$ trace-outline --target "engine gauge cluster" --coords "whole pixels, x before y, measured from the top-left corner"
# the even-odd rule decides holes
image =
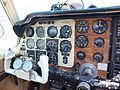
[[[109,29],[111,20],[110,18],[83,18],[81,19],[76,19],[75,32],[75,52],[74,57],[76,61],[76,63],[79,63],[80,65],[84,65],[86,62],[92,65],[97,66],[98,66],[99,63],[102,63],[104,66],[104,64],[108,64],[109,47],[110,31],[110,27]],[[98,73],[102,78],[106,78],[107,74],[107,71],[103,71],[98,69]],[[86,69],[86,72],[88,72],[90,71]],[[99,74],[102,73],[103,75]],[[89,69],[89,66],[88,67]]]

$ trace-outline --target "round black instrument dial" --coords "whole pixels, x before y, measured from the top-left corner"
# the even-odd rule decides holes
[[[45,40],[41,39],[38,39],[36,43],[37,48],[39,48],[41,50],[45,48]]]
[[[63,52],[70,52],[71,48],[72,50],[72,45],[70,41],[66,40],[63,40],[60,44],[60,51]]]
[[[99,19],[101,20],[96,20],[93,25],[92,27],[94,32],[98,34],[103,34],[107,29],[107,24],[105,20],[103,20]]]
[[[63,38],[69,38],[71,36],[72,32],[72,30],[70,26],[66,25],[65,24],[62,28],[61,26],[60,33],[60,37]]]
[[[93,60],[97,62],[102,62],[104,57],[103,58],[103,54],[98,52],[93,55]]]
[[[36,29],[36,32],[37,36],[41,38],[44,37],[45,33],[44,27],[40,26]]]
[[[57,36],[58,31],[56,27],[54,26],[50,26],[48,29],[47,33],[49,37],[53,38]]]
[[[53,39],[48,39],[47,41],[46,48],[47,46],[47,51],[52,51],[57,52],[58,50],[58,41]]]
[[[78,53],[77,51],[76,57],[80,60],[81,60],[85,59],[86,55],[83,51],[79,51]]]
[[[76,45],[80,48],[84,48],[87,47],[88,43],[88,38],[87,37],[83,35],[78,35],[80,36],[76,37],[75,41]]]
[[[76,28],[77,32],[82,33],[86,33],[88,31],[89,27],[88,21],[86,20],[79,20],[76,25]]]
[[[35,47],[35,44],[34,39],[31,38],[27,39],[26,43],[27,47],[27,48],[31,49]]]
[[[100,48],[104,46],[104,42],[105,43],[103,38],[99,37],[95,39],[94,43],[96,47]]]
[[[27,29],[26,27],[26,36],[28,37],[32,37],[34,34],[34,29],[32,27],[28,27]]]

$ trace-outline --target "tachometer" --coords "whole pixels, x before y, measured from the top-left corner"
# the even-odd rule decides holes
[[[34,39],[30,38],[28,40],[27,38],[26,46],[27,44],[27,48],[31,49],[34,48],[35,44]]]
[[[85,48],[88,44],[88,38],[87,37],[83,35],[78,35],[80,36],[76,37],[75,41],[76,45],[80,48]]]
[[[43,50],[45,47],[45,40],[41,39],[38,39],[36,43],[37,48],[40,48],[38,49]]]
[[[89,27],[88,21],[86,20],[79,20],[76,25],[76,31],[80,33],[86,33],[88,31]]]
[[[99,19],[101,20],[96,20],[93,25],[92,27],[94,32],[98,34],[103,34],[107,29],[107,24],[105,20]]]
[[[62,28],[61,26],[60,33],[60,37],[63,38],[69,38],[71,36],[72,32],[72,30],[70,26],[66,25],[65,24]]]
[[[28,37],[32,37],[34,34],[34,29],[32,27],[28,27],[27,29],[26,27],[26,36]]]
[[[44,27],[40,26],[36,29],[36,32],[37,36],[41,38],[44,37],[45,32]]]

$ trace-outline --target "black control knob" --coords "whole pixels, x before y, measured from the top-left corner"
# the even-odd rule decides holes
[[[100,48],[104,46],[104,42],[105,43],[103,38],[97,37],[99,38],[96,38],[94,42],[95,46]]]
[[[93,60],[97,62],[102,62],[104,57],[103,58],[103,54],[99,53],[95,53],[93,56]]]
[[[77,51],[76,57],[80,60],[81,60],[85,59],[86,55],[83,51],[79,51],[78,53]]]

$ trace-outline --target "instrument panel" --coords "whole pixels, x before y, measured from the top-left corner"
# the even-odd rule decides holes
[[[50,66],[55,67],[59,67],[59,69],[64,70],[67,72],[71,73],[75,72],[77,74],[91,76],[95,77],[100,76],[100,77],[105,79],[107,76],[107,71],[109,60],[109,52],[110,34],[111,18],[107,17],[105,18],[92,18],[72,19],[58,20],[54,20],[48,21],[50,20],[40,21],[36,22],[35,24],[30,26],[26,28],[23,36],[25,37],[22,39],[21,46],[24,46],[26,49],[24,54],[26,53],[30,57],[32,57],[35,62],[39,61],[39,56],[43,54],[47,55],[49,58],[49,62]]]
[[[27,16],[24,21],[17,22],[13,27],[13,29],[18,37],[21,37],[20,42],[17,48],[19,48],[20,55],[13,58],[12,62],[5,62],[6,68],[10,69],[11,68],[11,72],[6,71],[23,79],[30,81],[40,82],[40,77],[45,76],[44,81],[45,81],[52,86],[49,86],[56,89],[58,86],[60,90],[64,87],[69,88],[65,90],[79,90],[84,89],[88,90],[96,88],[96,87],[101,89],[101,87],[105,88],[114,89],[118,89],[120,85],[120,69],[119,65],[120,61],[120,36],[120,29],[120,25],[119,8],[114,8],[99,9],[95,9],[72,11],[45,12],[34,13]],[[42,67],[41,65],[40,61],[44,63]],[[12,71],[13,70],[18,71],[14,73]],[[48,65],[49,62],[49,67]]]

